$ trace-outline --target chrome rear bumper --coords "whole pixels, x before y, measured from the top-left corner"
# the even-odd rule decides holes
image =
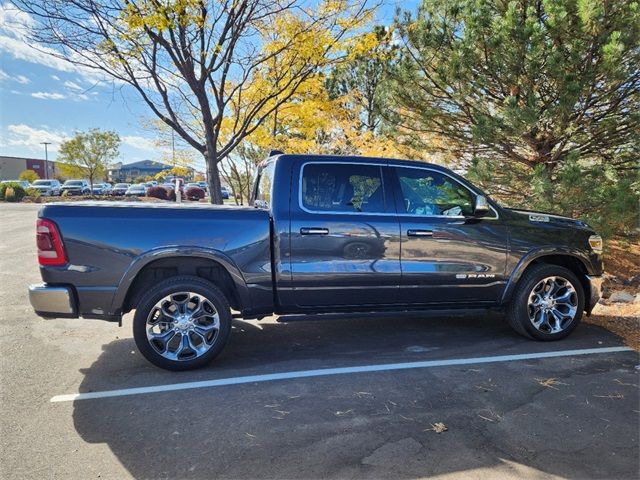
[[[38,315],[49,318],[60,317],[77,317],[75,306],[74,295],[69,287],[59,286],[50,286],[46,284],[35,284],[29,286],[29,299],[33,308]]]

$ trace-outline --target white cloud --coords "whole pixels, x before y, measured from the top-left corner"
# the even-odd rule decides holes
[[[27,13],[21,11],[7,1],[6,3],[0,5],[0,26],[3,30],[10,31],[13,37],[24,38],[28,29],[35,27],[35,20]]]
[[[73,90],[83,90],[83,88],[81,86],[74,82],[70,81],[66,81],[62,84],[65,86]]]
[[[37,64],[63,72],[75,73],[88,80],[93,82],[104,80],[104,76],[96,70],[74,64],[56,56],[56,51],[49,47],[41,45],[36,49],[29,43],[28,32],[36,26],[36,22],[29,14],[22,12],[7,2],[0,5],[0,52],[4,52],[19,60]],[[59,80],[58,75],[52,75],[53,80]]]
[[[31,82],[31,80],[27,77],[23,75],[17,75],[13,77],[7,73],[2,70],[0,70],[0,81],[8,80],[9,81],[14,81],[21,84],[27,84]]]
[[[121,141],[129,146],[139,150],[143,150],[148,151],[157,152],[162,150],[162,148],[157,146],[154,140],[140,136],[135,136],[132,135],[128,136],[121,136]]]
[[[3,139],[2,143],[11,146],[22,146],[34,151],[39,151],[43,149],[41,142],[51,142],[51,145],[48,146],[50,151],[54,152],[58,150],[60,144],[70,137],[65,132],[55,131],[45,128],[36,128],[23,124],[12,124],[7,127],[7,132],[6,139]]]
[[[31,96],[35,98],[41,99],[56,100],[61,100],[67,98],[66,95],[54,92],[35,92],[30,94],[32,95]]]
[[[51,75],[51,78],[56,81],[60,81],[60,78],[56,75]]]

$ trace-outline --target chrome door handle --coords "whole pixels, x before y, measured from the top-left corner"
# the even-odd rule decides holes
[[[411,229],[407,231],[407,235],[410,236],[416,236],[414,237],[423,236],[421,237],[433,236],[433,231],[429,230],[417,230]]]
[[[328,235],[329,233],[329,229],[325,228],[307,227],[302,227],[304,228],[300,228],[300,234],[303,235]]]

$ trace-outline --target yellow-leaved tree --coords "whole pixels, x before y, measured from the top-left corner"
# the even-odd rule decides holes
[[[29,30],[32,43],[46,46],[49,52],[85,68],[92,68],[136,91],[154,115],[171,128],[183,141],[200,154],[206,163],[212,203],[222,203],[218,165],[284,103],[288,103],[306,81],[344,55],[343,43],[359,31],[371,17],[372,9],[366,0],[77,0],[71,2],[55,2],[48,0],[15,0],[15,4],[34,18]]]

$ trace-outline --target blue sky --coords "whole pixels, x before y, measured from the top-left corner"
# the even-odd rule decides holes
[[[44,148],[41,142],[51,142],[49,149],[49,159],[55,160],[60,143],[77,131],[97,128],[113,130],[119,133],[122,141],[119,161],[128,163],[145,159],[161,160],[167,152],[156,146],[154,135],[141,127],[142,120],[151,118],[151,114],[136,94],[125,87],[120,87],[100,79],[97,74],[79,69],[65,62],[30,47],[24,40],[24,33],[15,26],[27,24],[31,21],[5,0],[0,0],[0,155],[21,156],[35,158],[44,158]],[[390,23],[397,5],[413,9],[418,1],[388,0],[380,10],[378,16],[383,23]]]

